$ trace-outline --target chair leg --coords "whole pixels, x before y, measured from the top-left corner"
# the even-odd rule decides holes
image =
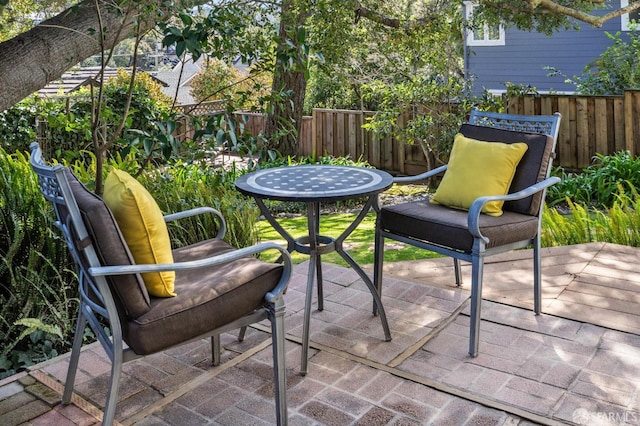
[[[383,274],[384,252],[384,237],[381,231],[378,219],[376,222],[376,228],[374,240],[374,260],[373,279],[373,283],[380,297],[382,297],[382,280]],[[374,300],[373,305],[373,315],[377,315],[377,306]]]
[[[73,391],[76,373],[79,361],[79,356],[80,356],[84,330],[86,326],[87,322],[82,312],[82,306],[79,311],[77,320],[76,327],[68,369],[63,393],[62,402],[65,405],[70,404]]]
[[[473,256],[472,263],[472,274],[471,297],[470,329],[469,346],[469,353],[472,357],[476,357],[478,353],[479,345],[480,322],[481,316],[482,286],[483,274],[484,258],[480,256]]]
[[[533,257],[534,287],[534,311],[537,316],[541,313],[542,297],[541,263],[541,246],[540,235],[539,232],[534,241]]]
[[[238,336],[238,342],[243,342],[246,334],[247,326],[243,326],[242,328],[241,326]]]
[[[272,344],[274,368],[275,401],[276,407],[276,419],[278,425],[287,425],[288,420],[287,405],[286,369],[285,352],[284,304],[281,298],[273,304],[274,310],[270,317],[272,332]]]
[[[122,358],[122,349],[119,354],[114,354],[111,371],[111,375],[109,380],[109,384],[102,423],[104,425],[111,425],[114,423],[115,413],[117,403],[119,387],[119,382],[123,363]]]
[[[211,336],[212,363],[213,366],[217,366],[220,365],[221,361],[221,346],[220,335],[216,334]]]
[[[454,269],[456,285],[459,287],[463,284],[462,276],[461,271],[460,260],[456,258],[453,259],[454,265]]]

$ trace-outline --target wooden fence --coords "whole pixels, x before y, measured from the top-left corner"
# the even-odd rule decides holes
[[[393,136],[381,137],[373,132],[363,129],[362,125],[366,123],[367,117],[373,116],[375,112],[367,111],[314,109],[311,116],[303,116],[302,129],[299,138],[298,155],[302,156],[313,155],[349,156],[355,160],[361,159],[378,168],[401,174],[415,174],[426,171],[427,167],[425,159],[419,146],[406,144],[398,141]],[[264,115],[256,113],[237,113],[246,117],[245,131],[250,134],[258,134],[264,127]]]
[[[640,155],[640,91],[628,91],[620,96],[541,95],[537,96],[525,96],[509,100],[507,109],[508,113],[544,115],[560,112],[562,116],[557,149],[557,157],[553,164],[570,169],[582,169],[590,165],[596,153],[606,155],[625,150],[629,151],[632,155]]]
[[[640,91],[628,91],[622,96],[541,95],[520,97],[508,100],[507,113],[535,115],[550,115],[557,111],[562,114],[561,125],[554,164],[570,170],[580,170],[590,165],[596,153],[606,155],[625,150],[640,156]],[[299,155],[318,155],[349,156],[353,159],[361,158],[374,166],[394,173],[410,175],[420,173],[428,168],[420,146],[404,144],[391,136],[382,137],[361,127],[375,112],[346,110],[314,109],[312,115],[303,118],[302,131],[299,138]],[[240,113],[246,117],[245,131],[256,136],[264,127],[264,118],[261,114]]]

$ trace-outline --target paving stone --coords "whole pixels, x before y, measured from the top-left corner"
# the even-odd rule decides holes
[[[0,400],[2,400],[21,392],[24,390],[24,386],[17,381],[15,381],[0,387]]]
[[[479,376],[468,386],[468,390],[489,396],[493,396],[507,385],[512,376],[502,372],[490,369],[485,369],[481,375]]]
[[[272,398],[267,399],[265,398],[249,397],[236,404],[236,408],[246,412],[251,415],[272,424],[276,424],[275,400]]]
[[[555,401],[559,400],[563,394],[563,390],[556,387],[524,378],[514,377],[507,383],[507,387],[512,390],[521,391],[533,396]]]
[[[572,395],[567,395],[563,400],[560,406],[554,413],[554,417],[561,420],[583,425],[614,425],[627,424],[632,425],[640,423],[640,413],[626,409],[622,407],[588,398]]]
[[[225,391],[218,394],[214,397],[192,408],[196,411],[196,412],[207,418],[215,418],[231,407],[232,407],[238,402],[248,397],[249,393],[233,386],[229,386]]]
[[[95,417],[87,413],[76,406],[72,404],[66,405],[59,404],[54,407],[53,411],[55,411],[70,421],[70,423],[75,425],[82,426],[87,426],[101,423]]]
[[[580,372],[580,368],[567,363],[555,363],[542,378],[542,382],[548,384],[565,389],[568,389],[575,380]]]
[[[43,384],[38,382],[25,386],[25,391],[31,394],[36,398],[46,403],[50,406],[54,406],[60,403],[61,398],[59,394]]]
[[[578,381],[592,384],[597,387],[604,387],[621,391],[627,393],[633,393],[637,388],[637,383],[622,377],[618,377],[607,374],[597,373],[599,372],[583,371],[578,375]]]
[[[47,404],[38,400],[31,399],[9,411],[2,412],[0,416],[3,426],[9,426],[22,424],[37,418],[42,415],[49,412],[52,408]]]
[[[429,423],[435,426],[454,425],[461,425],[467,423],[471,416],[475,411],[477,407],[475,403],[461,399],[452,399],[447,405],[442,408],[438,414],[437,418]]]
[[[139,412],[162,398],[162,395],[152,388],[146,388],[141,391],[123,400],[119,400],[116,409],[116,419],[124,419],[139,413]],[[105,402],[104,397],[99,406],[103,408]]]
[[[330,406],[350,414],[356,417],[360,416],[370,409],[373,405],[363,399],[348,393],[330,388],[328,388],[316,395],[316,399]]]
[[[571,364],[579,367],[583,367],[589,364],[592,359],[592,355],[583,355],[568,351],[562,348],[545,345],[536,350],[535,355],[559,362],[571,363]]]
[[[338,410],[330,406],[317,401],[311,401],[300,408],[300,412],[311,419],[326,425],[342,426],[353,422],[355,418],[348,414]]]
[[[530,394],[525,391],[518,390],[505,386],[498,391],[494,396],[500,401],[531,411],[544,416],[550,414],[556,403],[558,401]]]
[[[461,365],[454,370],[449,374],[444,376],[442,379],[443,382],[459,388],[466,388],[478,377],[485,371],[485,368],[475,365],[466,363]]]
[[[511,374],[515,374],[521,366],[524,361],[520,361],[520,362],[507,359],[500,356],[494,356],[487,354],[481,350],[477,357],[469,359],[469,362],[484,367],[500,371]]]
[[[65,417],[55,410],[51,410],[38,417],[29,421],[30,426],[46,426],[50,425],[63,426],[71,426],[76,424],[76,423]]]
[[[256,390],[265,384],[265,380],[258,375],[248,371],[244,371],[236,367],[233,367],[223,372],[217,376],[219,379],[231,385],[233,385],[247,391],[254,391]],[[197,373],[196,375],[193,377],[197,377]]]
[[[583,381],[579,381],[572,387],[571,391],[574,393],[613,404],[621,406],[627,406],[632,400],[633,395],[630,393],[615,389],[606,386],[589,383]]]
[[[375,368],[367,366],[358,365],[350,371],[348,375],[336,382],[335,386],[340,389],[347,392],[354,393],[366,386],[377,376],[378,372]]]
[[[396,376],[383,372],[378,372],[375,377],[356,393],[369,400],[376,402],[380,402],[386,396],[395,391],[395,389],[403,383],[403,380]]]
[[[431,388],[424,386],[420,384],[408,381],[404,381],[399,386],[395,388],[394,393],[405,396],[434,408],[441,408],[451,401],[453,397],[449,395]]]
[[[469,426],[473,425],[476,426],[509,425],[508,416],[505,412],[481,406],[476,406],[474,411],[469,414],[467,422],[465,424]],[[524,426],[523,423],[519,422],[519,426]]]
[[[590,370],[605,373],[609,373],[616,370],[620,362],[620,355],[610,351],[598,349],[586,367]]]
[[[355,426],[385,425],[390,423],[390,421],[396,416],[392,412],[383,408],[377,406],[372,408],[359,419],[355,424]]]
[[[317,365],[313,364],[308,370],[306,377],[328,384],[333,383],[343,377],[343,373],[334,370],[326,367],[322,365]],[[313,358],[310,359],[313,360]]]
[[[542,379],[550,370],[557,362],[544,357],[538,356],[537,355],[531,357],[516,370],[515,374],[519,376],[534,380],[541,381]]]
[[[289,407],[294,408],[299,407],[315,398],[316,395],[325,389],[325,384],[306,377],[306,378],[293,387],[291,387],[287,394]]]
[[[23,406],[35,401],[35,397],[27,392],[19,392],[12,395],[4,399],[0,400],[0,415],[3,416]]]
[[[392,410],[403,414],[417,421],[426,422],[437,411],[425,404],[409,398],[395,393],[390,395],[382,401],[382,405]]]
[[[99,352],[97,349],[86,350],[82,351],[79,359],[78,368],[88,374],[89,376],[96,377],[106,373],[110,374],[111,368],[111,362],[100,348]]]

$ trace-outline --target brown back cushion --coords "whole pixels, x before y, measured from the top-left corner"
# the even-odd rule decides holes
[[[493,141],[507,143],[525,142],[528,148],[517,167],[515,175],[508,193],[517,192],[545,179],[547,175],[547,171],[550,166],[553,146],[553,138],[547,135],[514,131],[468,124],[463,124],[460,131],[464,136],[483,141]],[[537,215],[542,203],[542,193],[540,192],[533,196],[518,200],[505,202],[503,210],[532,215]]]
[[[81,212],[85,226],[91,238],[98,257],[103,266],[129,265],[134,264],[132,257],[111,212],[101,198],[86,188],[68,168],[65,171],[73,194]],[[136,318],[150,311],[150,302],[148,293],[140,276],[136,274],[108,277],[109,284],[119,309],[123,310],[124,315],[129,318]]]

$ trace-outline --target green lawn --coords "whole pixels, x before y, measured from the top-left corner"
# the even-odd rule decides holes
[[[375,212],[370,212],[351,235],[347,239],[344,244],[346,250],[354,259],[360,265],[372,264],[374,260],[374,248]],[[406,260],[413,260],[440,257],[435,253],[420,249],[391,240],[386,240],[387,246],[385,253],[385,262],[392,262]],[[345,229],[351,224],[356,214],[332,214],[321,216],[320,234],[336,238]],[[281,226],[296,238],[307,235],[307,227],[306,216],[278,220]],[[262,242],[268,241],[285,242],[265,219],[257,223],[260,237]],[[336,253],[323,254],[323,261],[340,265],[347,266],[346,262]],[[292,257],[295,264],[305,261],[309,256],[293,252]]]

